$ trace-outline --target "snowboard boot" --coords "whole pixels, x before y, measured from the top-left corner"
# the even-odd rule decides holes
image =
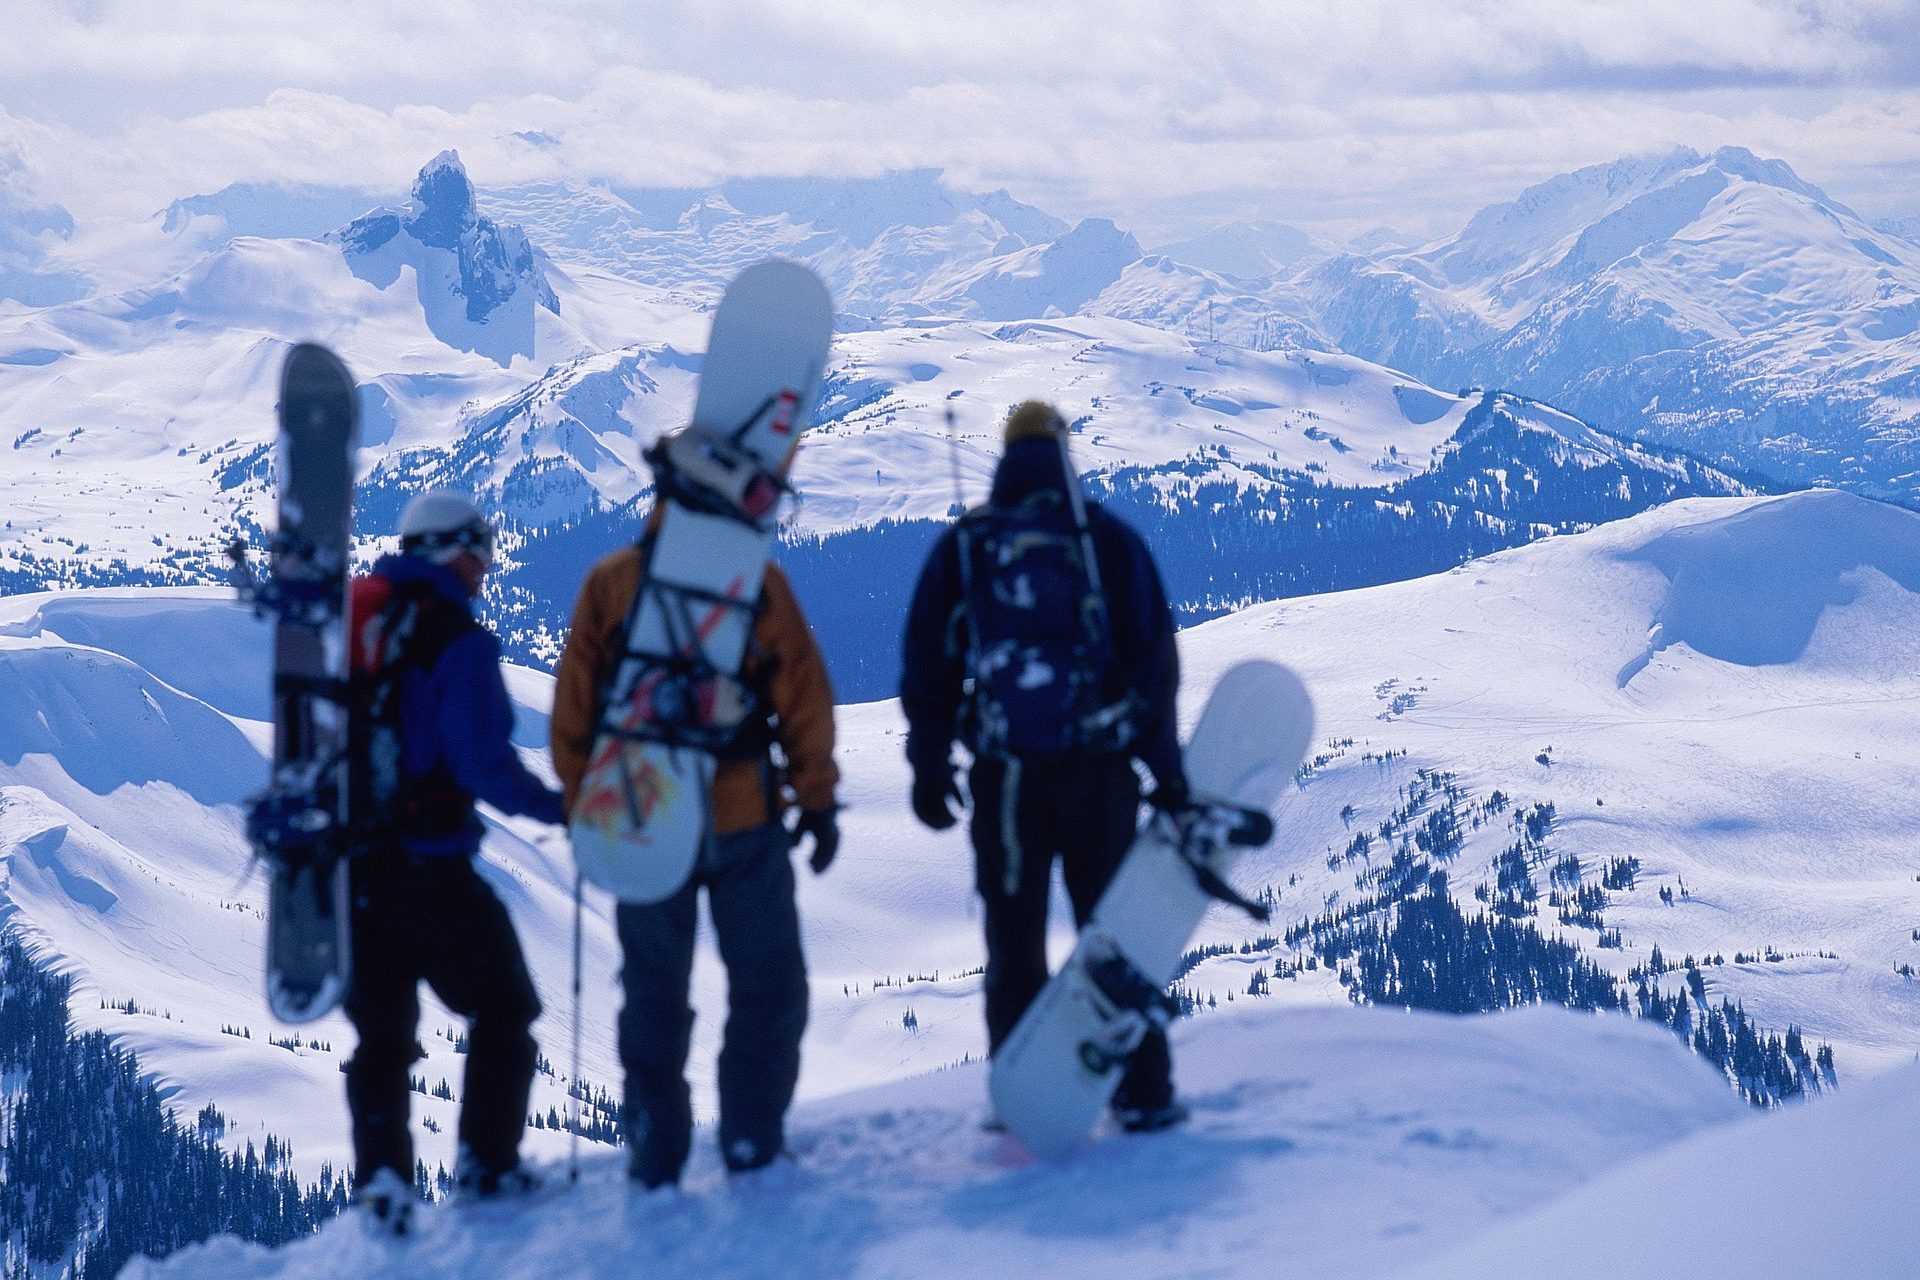
[[[484,1165],[469,1153],[463,1152],[455,1170],[455,1193],[462,1200],[490,1200],[523,1196],[538,1190],[544,1184],[541,1176],[520,1162],[507,1169],[495,1169]]]
[[[1185,1122],[1190,1116],[1190,1109],[1178,1099],[1173,1099],[1158,1107],[1144,1108],[1117,1106],[1113,1108],[1114,1118],[1122,1130],[1129,1133],[1150,1133],[1170,1128]]]
[[[398,1238],[410,1235],[416,1198],[412,1187],[407,1184],[391,1169],[382,1168],[353,1192],[352,1207],[362,1215],[367,1232],[372,1235]]]
[[[745,1138],[737,1138],[722,1148],[723,1160],[730,1180],[749,1174],[770,1170],[777,1174],[782,1169],[790,1170],[798,1168],[794,1154],[782,1145],[761,1146]],[[778,1183],[781,1178],[775,1177],[771,1180]]]
[[[793,1153],[782,1146],[759,1146],[749,1138],[736,1138],[720,1150],[720,1157],[726,1161],[728,1176],[739,1173],[755,1173],[756,1169],[764,1169],[784,1156],[790,1166],[793,1161]]]
[[[681,1175],[684,1154],[676,1159],[655,1150],[643,1141],[630,1146],[627,1173],[629,1180],[641,1189],[650,1192],[660,1188],[677,1186]]]

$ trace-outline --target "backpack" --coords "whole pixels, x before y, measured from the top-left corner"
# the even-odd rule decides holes
[[[1132,739],[1133,701],[1117,693],[1122,683],[1104,603],[1085,562],[1091,539],[1077,526],[1062,494],[1042,490],[1014,506],[977,508],[962,518],[957,527],[968,654],[970,736],[977,755],[1050,755],[1123,751]]]
[[[407,671],[430,669],[454,641],[479,625],[466,610],[451,604],[422,584],[397,584],[381,574],[370,574],[354,580],[350,607],[349,750],[350,814],[355,835],[364,843],[379,843],[407,837],[430,838],[457,834],[471,818],[473,798],[457,784],[443,762],[424,778],[409,780],[403,774],[402,688]]]

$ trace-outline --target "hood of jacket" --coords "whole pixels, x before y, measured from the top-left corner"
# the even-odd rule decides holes
[[[1068,481],[1062,451],[1057,442],[1049,439],[1023,439],[1009,443],[994,474],[989,501],[994,506],[1014,506],[1041,491],[1050,491],[1065,495]]]

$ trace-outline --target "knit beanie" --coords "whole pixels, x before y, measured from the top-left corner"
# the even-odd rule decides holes
[[[1040,400],[1028,400],[1017,406],[1010,414],[1004,427],[1003,438],[1006,443],[1027,439],[1057,440],[1067,432],[1067,423],[1053,406]]]

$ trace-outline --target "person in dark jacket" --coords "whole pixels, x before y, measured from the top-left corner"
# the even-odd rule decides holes
[[[456,1179],[462,1190],[480,1197],[524,1189],[533,1182],[517,1156],[538,1052],[529,1029],[542,1009],[506,908],[473,865],[483,832],[474,801],[557,825],[565,819],[560,795],[525,769],[510,740],[514,716],[502,675],[498,642],[470,613],[492,559],[493,531],[469,501],[455,494],[436,492],[417,496],[402,513],[400,555],[381,558],[371,575],[355,582],[352,615],[356,670],[379,665],[381,683],[397,698],[398,776],[374,787],[386,793],[385,814],[368,849],[351,864],[352,977],[344,1005],[360,1039],[344,1073],[354,1141],[356,1196],[396,1230],[404,1230],[415,1165],[409,1122],[409,1069],[417,1059],[418,985],[423,979],[449,1009],[470,1021]]]
[[[1155,781],[1154,803],[1177,808],[1186,796],[1175,718],[1178,666],[1173,617],[1157,568],[1145,544],[1131,528],[1093,503],[1082,503],[1066,465],[1065,423],[1051,405],[1029,400],[1011,413],[988,504],[962,518],[936,542],[915,588],[906,631],[901,692],[915,816],[936,832],[956,824],[953,804],[961,802],[951,750],[957,740],[974,756],[969,776],[977,890],[983,902],[987,960],[984,979],[989,1050],[996,1052],[1047,980],[1045,940],[1052,864],[1058,858],[1077,925],[1084,925],[1135,836],[1142,790],[1132,761],[1143,762]],[[1085,598],[1051,610],[1024,639],[987,634],[999,625],[984,615],[1045,599],[1044,567],[1011,584],[1000,578],[1019,557],[1019,539],[995,536],[1010,526],[1030,543],[1047,527],[1061,531],[1052,540],[1093,546],[1092,572],[1075,560]],[[1187,1112],[1174,1096],[1166,1037],[1154,1032],[1137,1051],[1113,1099],[1113,1111],[1123,1127],[1143,1131],[1179,1122]],[[1024,728],[1021,719],[1044,715],[1044,704],[1016,705],[1026,692],[1060,687],[1075,660],[1094,667],[1080,678],[1099,693],[1092,729]],[[1075,613],[1090,620],[1087,637],[1076,634]],[[1046,651],[1071,640],[1074,657]],[[1019,670],[1004,684],[996,672],[1017,663]]]

